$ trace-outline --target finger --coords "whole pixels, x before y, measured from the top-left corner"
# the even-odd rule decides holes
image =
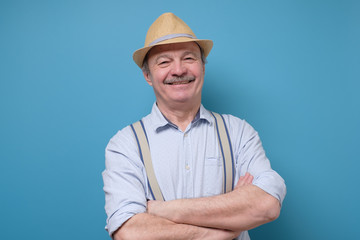
[[[246,181],[245,179],[246,184],[251,184],[254,178],[248,171],[246,174]]]
[[[249,184],[249,177],[252,176],[248,173],[247,172],[244,176],[240,176],[240,177],[237,184],[236,184],[235,188],[241,187],[245,185]]]
[[[248,183],[251,184],[252,184],[252,183],[254,179],[254,178],[250,173],[249,176]]]
[[[241,182],[241,186],[252,184],[253,178],[253,176],[248,172],[242,177]]]
[[[240,176],[240,177],[235,187],[236,188],[243,186],[244,183],[243,178],[244,180],[244,176]]]
[[[249,181],[249,179],[251,175],[247,172],[246,173],[244,176],[243,180],[246,185]]]

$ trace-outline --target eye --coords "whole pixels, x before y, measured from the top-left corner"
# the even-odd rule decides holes
[[[186,61],[194,61],[195,59],[195,58],[191,56],[188,56],[183,59]]]
[[[157,65],[161,67],[162,67],[166,66],[170,64],[170,59],[166,58],[160,58],[159,60],[158,58]]]

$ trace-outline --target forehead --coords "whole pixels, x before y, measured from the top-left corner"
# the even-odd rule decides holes
[[[187,42],[183,43],[174,43],[170,44],[158,45],[152,48],[151,49],[148,53],[148,57],[149,59],[154,56],[157,56],[163,54],[169,54],[177,52],[188,52],[196,54],[201,54],[199,45],[197,43],[193,42]]]

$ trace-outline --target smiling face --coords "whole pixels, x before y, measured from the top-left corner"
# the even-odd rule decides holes
[[[179,108],[199,107],[201,103],[201,92],[204,80],[205,66],[201,59],[201,54],[199,46],[193,42],[185,42],[187,43],[182,43],[159,45],[152,48],[148,54],[147,61],[149,69],[149,72],[144,71],[143,73],[147,82],[153,87],[159,108]]]

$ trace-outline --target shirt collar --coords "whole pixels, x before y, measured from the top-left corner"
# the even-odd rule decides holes
[[[199,119],[202,119],[211,124],[212,124],[214,120],[212,115],[210,111],[206,109],[205,108],[201,103],[199,114]]]
[[[162,128],[170,126],[177,128],[177,126],[176,126],[164,117],[164,116],[159,109],[156,103],[156,101],[153,105],[152,110],[150,116],[150,121],[153,128],[156,131]],[[194,123],[200,120],[205,120],[203,121],[210,123],[208,124],[212,124],[214,120],[212,115],[211,112],[204,108],[204,107],[201,103],[200,109],[198,113],[195,117],[192,123]]]

